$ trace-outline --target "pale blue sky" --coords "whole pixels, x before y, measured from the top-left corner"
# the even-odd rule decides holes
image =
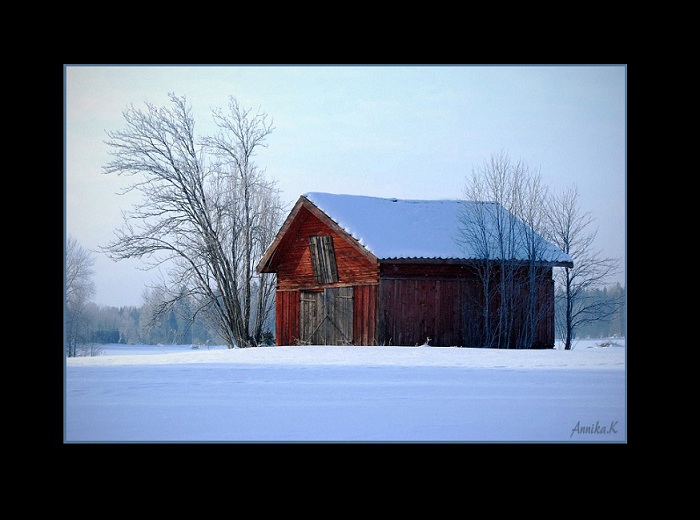
[[[109,160],[105,131],[123,129],[122,111],[130,104],[142,109],[145,100],[160,105],[168,104],[167,92],[188,96],[200,136],[212,131],[211,108],[226,106],[231,94],[244,106],[264,110],[274,121],[275,129],[255,161],[279,182],[283,200],[290,205],[304,192],[318,191],[416,199],[458,198],[468,176],[495,152],[503,150],[514,160],[522,159],[530,168],[539,168],[546,185],[556,191],[575,185],[579,191],[583,210],[592,212],[598,228],[597,248],[606,256],[623,258],[625,254],[626,145],[626,66],[597,66],[187,66],[65,66],[66,161],[66,231],[91,250],[107,243],[121,223],[121,211],[130,209],[131,199],[115,194],[131,180],[101,173],[102,166]],[[140,305],[142,290],[153,274],[138,272],[139,261],[115,263],[96,252],[96,303],[104,305]]]

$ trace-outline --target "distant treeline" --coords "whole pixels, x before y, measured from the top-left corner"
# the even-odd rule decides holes
[[[577,326],[575,333],[575,337],[579,339],[594,338],[598,338],[621,337],[626,336],[626,290],[618,282],[617,284],[601,288],[583,291],[582,298],[589,305],[596,303],[612,302],[621,300],[623,304],[610,316]],[[559,316],[564,312],[563,302],[563,298],[556,297],[555,314]],[[557,291],[557,297],[561,293]]]
[[[88,305],[86,311],[90,330],[88,342],[100,344],[116,343],[129,344],[184,344],[215,345],[224,343],[212,327],[199,317],[192,317],[192,313],[185,302],[181,302],[178,307],[172,310],[165,319],[151,324],[151,313],[149,305],[138,307],[127,306],[123,307],[99,306],[93,303]],[[626,327],[626,303],[618,311],[608,318],[582,325],[576,331],[576,337],[582,339],[587,338],[620,337],[625,335]],[[603,301],[624,297],[624,288],[617,284],[603,289],[589,290],[585,297]],[[274,344],[274,316],[272,316],[265,335],[266,342]],[[558,305],[556,309],[557,314],[564,311]]]
[[[170,311],[164,319],[153,321],[153,305],[148,303],[139,307],[129,306],[118,307],[102,306],[92,303],[87,304],[85,311],[87,327],[85,337],[86,343],[106,344],[110,343],[133,344],[181,344],[220,345],[225,343],[210,323],[201,316],[197,316],[192,310],[186,300],[181,300]],[[272,332],[267,332],[264,336],[264,340],[269,343],[275,342]],[[267,328],[274,331],[274,315]]]
[[[100,306],[89,303],[86,312],[90,326],[88,342],[102,344],[113,343],[136,344],[218,344],[222,342],[216,335],[201,319],[187,319],[179,316],[172,310],[166,319],[154,324],[150,324],[150,316],[144,307],[138,307],[126,306],[122,307]]]

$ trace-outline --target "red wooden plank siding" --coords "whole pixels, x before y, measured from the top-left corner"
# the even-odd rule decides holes
[[[378,335],[379,342],[384,344],[405,345],[423,344],[429,336],[431,345],[450,346],[471,344],[473,336],[478,333],[479,319],[474,314],[475,308],[473,299],[479,288],[473,267],[466,264],[391,263],[387,262],[381,265],[380,314],[380,327]]]
[[[405,345],[423,344],[430,337],[430,344],[437,346],[462,346],[479,347],[484,346],[483,288],[473,268],[463,265],[385,264],[381,267],[382,276],[380,285],[378,342],[382,344]],[[538,280],[539,288],[536,300],[536,310],[537,322],[533,348],[550,348],[554,346],[554,285],[551,268],[538,268]],[[517,300],[513,326],[509,343],[513,348],[517,345],[526,317],[524,305],[527,299],[526,269],[518,273]],[[491,301],[490,315],[492,331],[496,331],[499,300],[495,296]],[[502,345],[506,344],[505,338],[501,337]]]
[[[552,348],[555,344],[555,327],[554,304],[554,281],[551,276],[551,267],[548,271],[549,278],[543,281],[538,294],[538,305],[544,307],[544,309],[537,309],[542,313],[543,317],[539,322],[536,336],[537,342],[535,346],[543,348]]]
[[[430,345],[450,346],[461,345],[465,343],[466,281],[457,279],[414,279],[383,279],[381,283],[381,324],[380,341],[385,344],[400,345],[411,345],[422,344],[430,337]]]
[[[354,287],[354,327],[353,332],[354,344],[359,345],[375,345],[377,342],[376,334],[377,316],[377,285],[360,285]]]
[[[299,339],[299,315],[300,295],[300,291],[277,291],[276,296],[276,345],[293,345]]]

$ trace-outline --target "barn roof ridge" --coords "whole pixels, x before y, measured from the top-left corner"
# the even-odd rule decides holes
[[[308,192],[301,195],[312,202],[315,195],[323,196],[344,197],[348,197],[360,199],[371,199],[379,201],[386,201],[406,203],[450,203],[483,204],[498,204],[494,201],[479,201],[456,198],[422,199],[387,197],[383,197],[368,195],[339,193],[321,192]]]

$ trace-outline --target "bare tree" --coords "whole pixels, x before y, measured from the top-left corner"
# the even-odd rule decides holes
[[[497,340],[497,333],[492,325],[491,307],[496,297],[498,287],[494,270],[498,257],[489,223],[495,218],[496,206],[487,202],[485,187],[480,177],[474,174],[471,184],[466,185],[463,192],[464,198],[471,202],[465,204],[459,216],[459,234],[455,239],[468,255],[484,260],[475,264],[475,269],[481,288],[481,295],[476,295],[474,303],[481,311],[481,345],[488,348],[495,347]]]
[[[527,298],[523,305],[524,324],[517,343],[522,346],[529,346],[534,344],[536,332],[539,324],[546,316],[548,309],[545,305],[538,305],[538,297],[539,288],[546,282],[545,277],[550,276],[548,271],[537,267],[545,260],[546,244],[541,235],[546,229],[547,222],[546,215],[546,204],[549,196],[547,188],[542,184],[542,179],[539,170],[531,170],[523,164],[518,164],[518,176],[520,180],[520,187],[516,192],[518,199],[514,210],[525,225],[521,229],[521,238],[527,260],[527,268],[525,272],[527,279],[526,284]]]
[[[608,282],[611,276],[619,272],[620,259],[601,257],[600,251],[593,250],[593,244],[598,230],[590,230],[594,220],[590,213],[582,213],[576,188],[572,188],[564,191],[558,196],[551,199],[550,212],[551,240],[563,251],[571,256],[574,262],[574,268],[565,268],[559,272],[557,280],[562,289],[565,313],[557,318],[557,327],[563,336],[566,350],[571,350],[577,327],[588,323],[606,318],[614,314],[623,303],[622,297],[604,301],[591,299],[586,295],[591,293],[590,289],[603,286]]]
[[[542,185],[540,171],[530,169],[523,161],[512,162],[506,153],[500,152],[492,155],[481,167],[474,170],[463,191],[464,198],[468,201],[460,216],[458,243],[473,257],[484,260],[475,265],[481,288],[481,302],[477,302],[482,310],[482,334],[484,346],[529,348],[533,345],[538,324],[545,317],[547,309],[538,304],[537,294],[544,276],[549,272],[537,267],[543,258],[546,243],[541,235],[544,225],[544,212],[547,189]],[[515,331],[516,319],[523,324]]]
[[[243,291],[242,304],[243,320],[248,326],[247,333],[252,341],[260,342],[264,324],[274,304],[274,294],[275,280],[273,276],[256,273],[255,267],[274,237],[280,225],[283,210],[275,183],[268,180],[251,160],[257,148],[263,145],[272,128],[265,114],[243,108],[234,97],[230,97],[227,114],[221,110],[214,111],[214,118],[220,132],[215,136],[205,138],[204,142],[219,159],[219,167],[224,171],[230,171],[228,190],[233,194],[227,233],[240,244],[234,262]],[[254,288],[258,294],[253,294]]]
[[[88,343],[89,337],[89,321],[87,311],[87,303],[94,294],[95,288],[92,278],[94,274],[94,258],[90,251],[81,246],[75,238],[69,235],[66,240],[65,261],[65,336],[67,355],[72,358],[77,355],[79,345]]]
[[[113,259],[148,258],[151,266],[167,265],[168,274],[162,288],[167,296],[153,314],[155,319],[168,313],[176,302],[188,296],[193,304],[193,313],[207,315],[230,348],[255,345],[259,338],[260,330],[251,311],[252,301],[267,297],[262,290],[263,284],[254,279],[253,269],[259,259],[256,243],[268,241],[271,227],[276,230],[281,220],[281,205],[275,187],[257,168],[252,159],[273,129],[265,114],[244,110],[231,96],[227,113],[215,109],[213,116],[219,130],[218,135],[197,140],[194,131],[194,119],[185,98],[170,93],[171,107],[157,107],[147,102],[143,111],[132,106],[123,112],[127,129],[108,133],[112,159],[104,168],[104,173],[132,174],[138,178],[126,191],[137,190],[143,199],[124,215],[124,226],[115,232],[116,239],[103,248]]]
[[[461,235],[458,242],[471,251],[475,258],[486,259],[483,263],[477,263],[477,271],[482,287],[482,298],[483,334],[485,346],[509,347],[514,314],[513,309],[514,267],[511,261],[517,249],[516,218],[508,209],[515,207],[519,185],[519,169],[503,151],[492,155],[481,167],[474,170],[463,191],[465,199],[472,201],[461,214]]]

